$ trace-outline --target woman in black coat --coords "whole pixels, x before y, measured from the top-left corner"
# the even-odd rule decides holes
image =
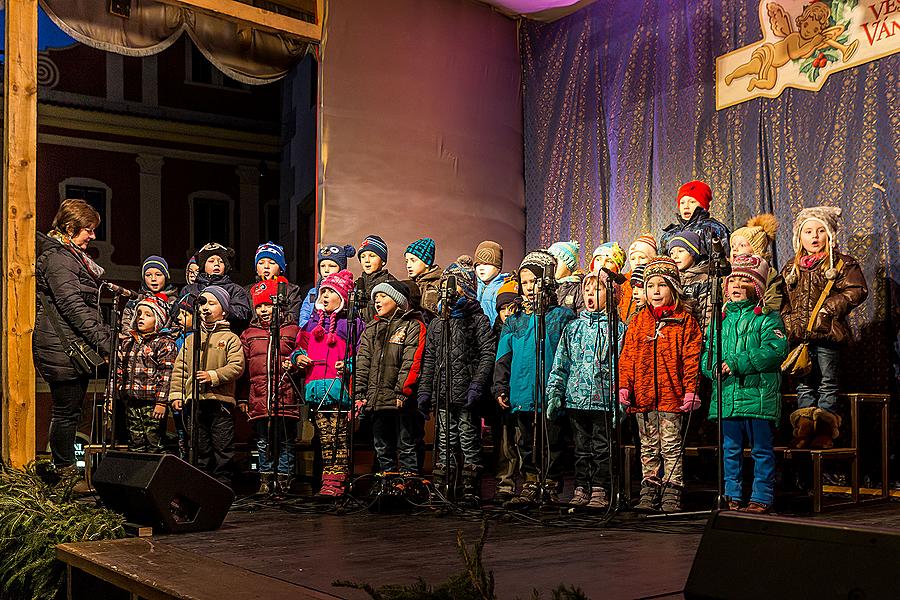
[[[61,204],[49,234],[37,233],[36,270],[38,299],[36,324],[33,339],[34,361],[41,376],[49,384],[52,400],[49,440],[54,465],[59,469],[75,470],[74,444],[90,374],[84,373],[66,353],[66,340],[85,342],[104,357],[108,355],[111,335],[110,328],[103,322],[99,312],[98,297],[103,269],[93,261],[86,251],[100,220],[99,214],[83,200],[68,199]],[[53,321],[53,312],[58,316],[58,333]]]

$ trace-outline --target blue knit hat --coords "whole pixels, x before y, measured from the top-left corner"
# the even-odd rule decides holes
[[[406,248],[406,253],[411,254],[419,259],[424,263],[430,267],[434,264],[435,256],[435,243],[433,239],[426,237],[415,241]]]
[[[338,264],[341,270],[347,269],[347,265],[348,259],[356,256],[356,249],[351,245],[346,245],[342,246],[333,244],[326,244],[319,247],[317,258],[317,267],[323,260],[330,260]]]
[[[379,235],[368,235],[359,247],[358,256],[367,251],[374,253],[386,263],[388,259],[388,248],[386,243]]]
[[[268,258],[274,261],[279,267],[281,271],[281,275],[284,275],[287,269],[287,264],[283,247],[271,241],[259,245],[256,251],[254,262],[257,265],[262,258]]]
[[[699,259],[703,254],[700,238],[698,234],[689,230],[685,230],[679,232],[667,242],[667,252],[677,247],[683,248],[691,254],[695,260]]]
[[[469,265],[458,262],[454,262],[445,269],[442,276],[445,280],[452,275],[456,277],[456,283],[461,289],[464,296],[473,300],[477,300],[477,287],[475,270]]]
[[[163,274],[168,282],[170,278],[169,267],[167,262],[164,258],[154,255],[150,255],[144,261],[142,267],[142,275],[145,275],[148,269],[153,268],[159,269]]]
[[[230,311],[230,295],[226,289],[220,286],[214,285],[209,285],[203,289],[201,293],[208,293],[214,296],[222,307],[225,314],[227,315]]]
[[[565,242],[557,242],[553,244],[548,248],[548,252],[554,256],[559,261],[565,263],[571,272],[577,271],[579,264],[580,244],[576,241],[567,241]]]

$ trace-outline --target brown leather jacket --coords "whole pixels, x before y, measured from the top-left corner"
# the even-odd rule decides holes
[[[864,275],[857,261],[852,257],[834,251],[834,265],[842,258],[844,264],[830,292],[816,318],[812,331],[807,335],[806,330],[808,326],[811,314],[828,281],[825,276],[825,272],[828,267],[828,260],[810,269],[806,269],[798,264],[796,268],[796,279],[791,282],[793,278],[791,273],[795,263],[795,258],[791,259],[782,270],[787,295],[785,299],[782,315],[791,343],[795,344],[803,341],[844,343],[851,338],[851,332],[846,320],[847,315],[865,300],[868,294],[867,286]]]

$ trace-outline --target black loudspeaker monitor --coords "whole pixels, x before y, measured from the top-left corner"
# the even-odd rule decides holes
[[[156,530],[171,533],[214,530],[220,527],[234,499],[233,490],[173,455],[114,451],[108,451],[93,476],[92,482],[105,506],[114,511],[122,513],[129,521],[142,525],[150,525]]]
[[[810,520],[748,515],[731,511],[713,514],[706,527],[685,588],[685,597],[694,600],[706,599],[753,600],[765,599],[868,600],[900,597],[900,532],[867,527],[853,527]]]

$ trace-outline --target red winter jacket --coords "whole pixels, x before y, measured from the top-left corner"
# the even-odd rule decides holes
[[[249,411],[248,416],[251,420],[270,416],[268,408],[267,383],[267,360],[269,341],[269,329],[260,325],[259,320],[254,320],[240,336],[247,366],[246,372],[249,383]],[[299,419],[299,405],[303,398],[297,398],[290,380],[286,375],[281,381],[278,413],[274,415]],[[293,324],[285,324],[280,329],[280,358],[288,360],[296,347],[296,339],[300,328]],[[284,374],[283,367],[280,372]]]

